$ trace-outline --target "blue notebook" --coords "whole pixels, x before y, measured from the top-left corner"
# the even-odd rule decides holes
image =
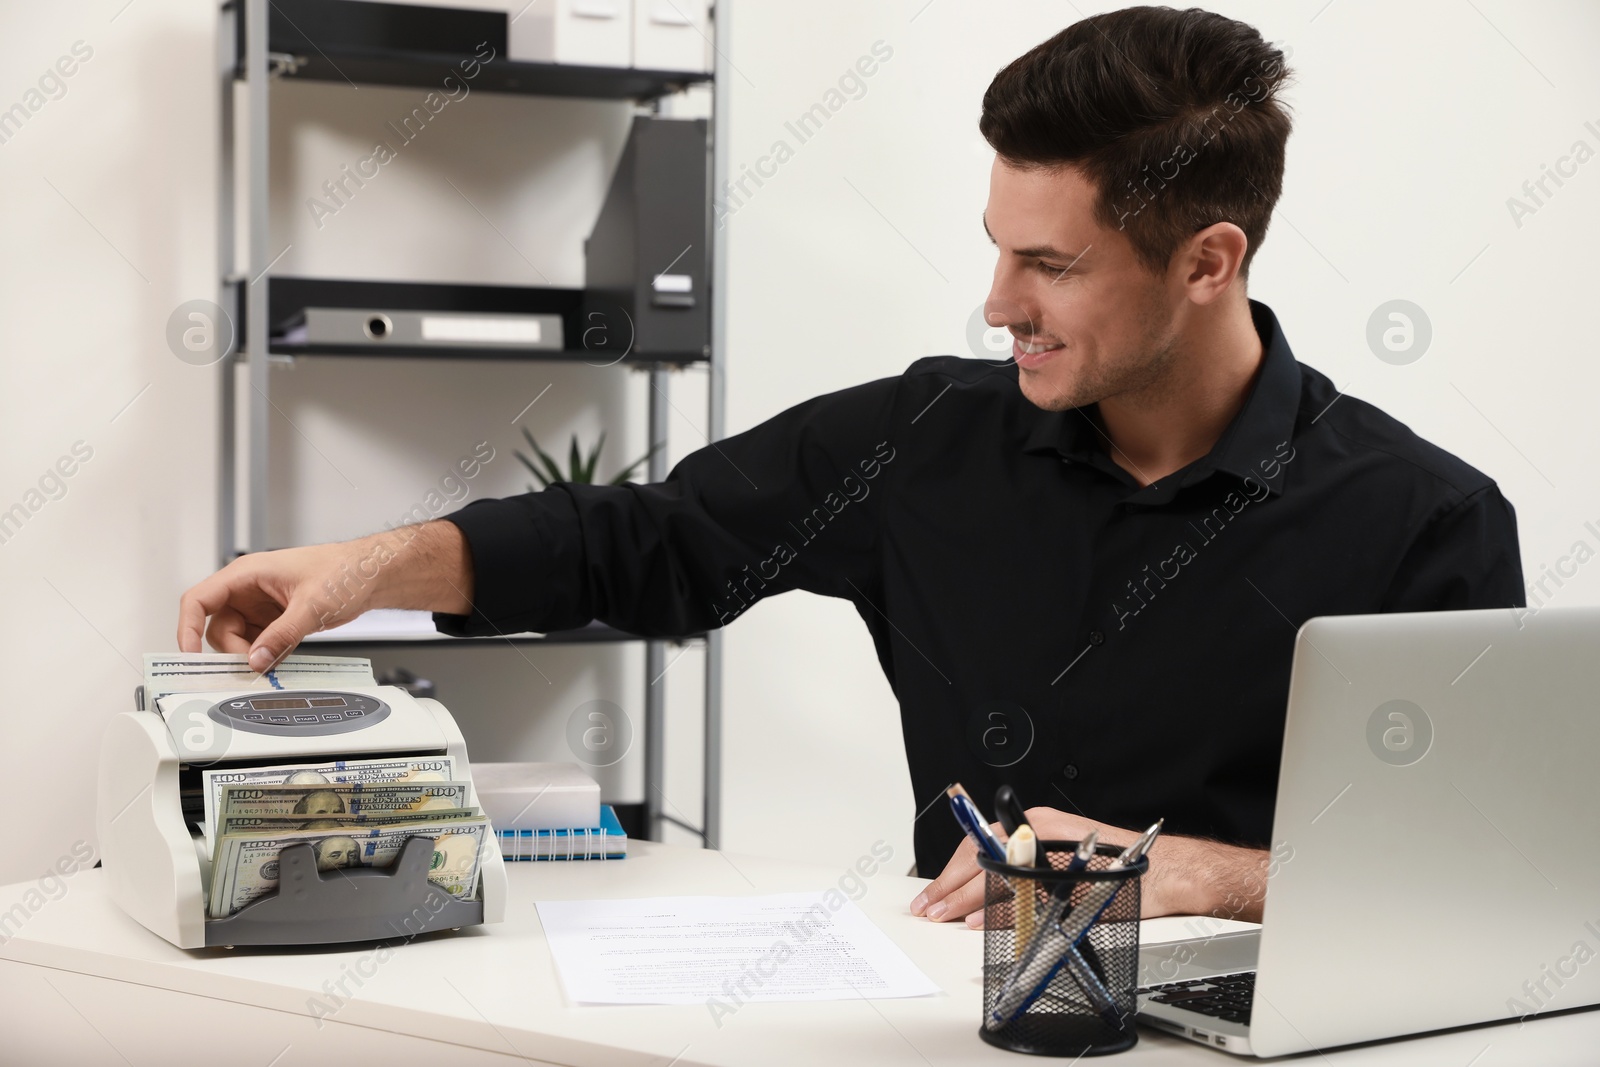
[[[597,827],[549,830],[503,830],[498,832],[500,848],[505,861],[538,860],[590,860],[621,859],[626,857],[627,838],[612,806],[602,803],[600,811],[601,825]]]

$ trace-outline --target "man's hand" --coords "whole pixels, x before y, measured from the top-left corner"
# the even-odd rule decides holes
[[[181,598],[177,640],[181,652],[200,652],[202,634],[217,651],[248,654],[251,669],[263,671],[288,655],[306,635],[343,623],[372,608],[395,607],[463,614],[471,610],[472,577],[470,553],[458,528],[450,522],[439,521],[406,527],[352,541],[244,555],[188,590]]]
[[[1269,853],[1197,838],[1167,835],[1158,837],[1149,854],[1150,864],[1142,883],[1141,913],[1144,918],[1173,914],[1212,914],[1225,918],[1259,922],[1269,863]],[[976,846],[969,837],[960,845],[942,873],[911,902],[911,913],[937,921],[965,920],[969,928],[983,927],[985,873],[976,864]],[[1051,808],[1039,807],[1025,813],[1040,840],[1080,840],[1092,829],[1098,829],[1100,843],[1124,847],[1134,842],[1142,831],[1113,827]],[[1005,837],[996,824],[996,836]]]

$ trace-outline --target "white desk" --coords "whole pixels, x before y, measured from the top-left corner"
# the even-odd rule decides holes
[[[84,871],[67,880],[67,892],[0,930],[0,985],[0,1065],[171,1065],[228,1063],[232,1067],[294,1067],[306,1064],[613,1065],[931,1065],[1035,1062],[992,1048],[979,1040],[981,934],[911,918],[905,906],[923,883],[879,871],[860,905],[945,992],[943,996],[904,1000],[745,1005],[718,1025],[704,1006],[574,1007],[566,1005],[534,911],[537,899],[760,893],[827,888],[845,872],[818,866],[633,842],[634,856],[614,863],[511,863],[508,922],[405,944],[379,965],[372,946],[304,951],[179,951],[136,924],[107,900],[101,871]],[[1586,1012],[1330,1052],[1325,1059],[1339,1064],[1501,1067],[1511,1064],[1592,1064],[1600,1054],[1600,1012]],[[1245,1061],[1141,1027],[1140,1043],[1117,1063],[1226,1065]],[[327,1018],[315,1018],[311,998],[352,972],[362,976],[354,997]],[[1179,918],[1145,923],[1148,942],[1192,936]],[[0,888],[0,917],[25,898],[30,883]]]

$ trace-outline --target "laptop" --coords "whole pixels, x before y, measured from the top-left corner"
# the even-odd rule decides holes
[[[1197,937],[1141,950],[1138,1019],[1151,1026],[1234,1054],[1274,1056],[1600,1004],[1600,781],[1600,608],[1545,608],[1316,618],[1301,627],[1295,648],[1262,925],[1237,934],[1212,918],[1188,920]]]

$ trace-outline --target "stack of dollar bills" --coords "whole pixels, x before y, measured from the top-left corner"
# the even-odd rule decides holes
[[[224,918],[277,889],[280,850],[297,843],[311,844],[320,872],[360,866],[385,867],[393,863],[406,841],[414,836],[434,839],[428,879],[459,899],[475,898],[481,853],[489,832],[489,822],[477,807],[467,807],[471,783],[455,779],[455,761],[448,755],[206,770],[202,774],[205,809],[205,833],[212,855],[208,916]]]

